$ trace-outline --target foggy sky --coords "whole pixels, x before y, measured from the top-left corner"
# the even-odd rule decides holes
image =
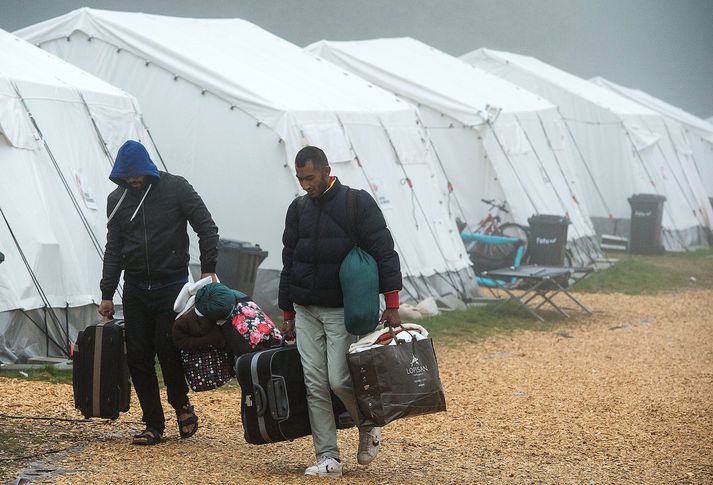
[[[250,21],[275,34],[301,46],[320,40],[357,40],[382,37],[411,36],[453,55],[460,55],[480,47],[509,51],[533,56],[584,78],[600,75],[619,84],[640,89],[704,118],[713,115],[713,0],[359,0],[16,0],[0,0],[0,28],[10,31],[87,6],[98,8],[194,17],[238,17]]]

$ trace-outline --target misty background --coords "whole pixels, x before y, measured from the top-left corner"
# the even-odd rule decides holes
[[[481,46],[533,56],[586,79],[599,75],[625,86],[640,89],[703,118],[713,116],[713,0],[362,0],[124,0],[0,0],[0,28],[11,31],[60,15],[84,6],[103,9],[141,12],[188,17],[238,17],[249,21],[301,47],[319,40],[359,40],[372,38],[411,36],[457,57]]]

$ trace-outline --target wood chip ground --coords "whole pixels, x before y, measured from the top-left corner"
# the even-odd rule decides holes
[[[356,465],[357,431],[348,429],[338,434],[346,474],[338,483],[421,484],[444,483],[539,483],[616,484],[713,483],[713,290],[690,291],[656,296],[580,295],[595,311],[594,315],[556,324],[544,332],[519,332],[473,344],[446,347],[436,342],[441,373],[448,404],[448,412],[397,421],[384,428],[381,453],[369,468]],[[215,484],[317,483],[321,480],[302,476],[303,469],[314,461],[311,438],[256,447],[244,443],[240,421],[240,394],[237,388],[191,395],[201,419],[199,433],[189,440],[179,440],[174,418],[168,425],[165,443],[155,447],[131,447],[128,436],[140,428],[140,412],[135,397],[130,411],[115,422],[74,423],[1,420],[0,425],[45,434],[47,451],[86,443],[84,448],[56,459],[70,473],[52,478],[52,483]],[[1,378],[0,411],[5,414],[80,417],[72,406],[72,386]],[[14,479],[23,461],[4,461],[0,463],[0,481]]]

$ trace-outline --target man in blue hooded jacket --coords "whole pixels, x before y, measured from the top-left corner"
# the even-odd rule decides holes
[[[187,222],[198,235],[202,277],[214,275],[217,257],[218,229],[201,198],[184,178],[158,170],[143,145],[130,139],[119,150],[109,179],[119,186],[107,198],[108,233],[103,265],[103,275],[100,286],[103,297],[98,312],[108,318],[114,315],[113,297],[123,269],[124,275],[123,306],[128,366],[142,410],[146,430],[134,436],[133,444],[152,445],[160,442],[165,429],[165,421],[155,369],[155,356],[159,360],[169,402],[176,411],[180,437],[185,438],[194,435],[198,426],[198,419],[189,401],[180,355],[171,338],[172,328],[176,315],[173,304],[182,286],[188,281],[189,243]]]

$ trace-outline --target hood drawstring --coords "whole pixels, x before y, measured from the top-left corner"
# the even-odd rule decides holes
[[[122,195],[114,208],[109,216],[107,222],[107,226],[118,210],[126,195],[128,191],[128,189],[124,189],[124,191]]]
[[[131,218],[129,222],[132,222],[142,205],[152,186],[152,184],[149,184],[149,185],[141,200]]]

